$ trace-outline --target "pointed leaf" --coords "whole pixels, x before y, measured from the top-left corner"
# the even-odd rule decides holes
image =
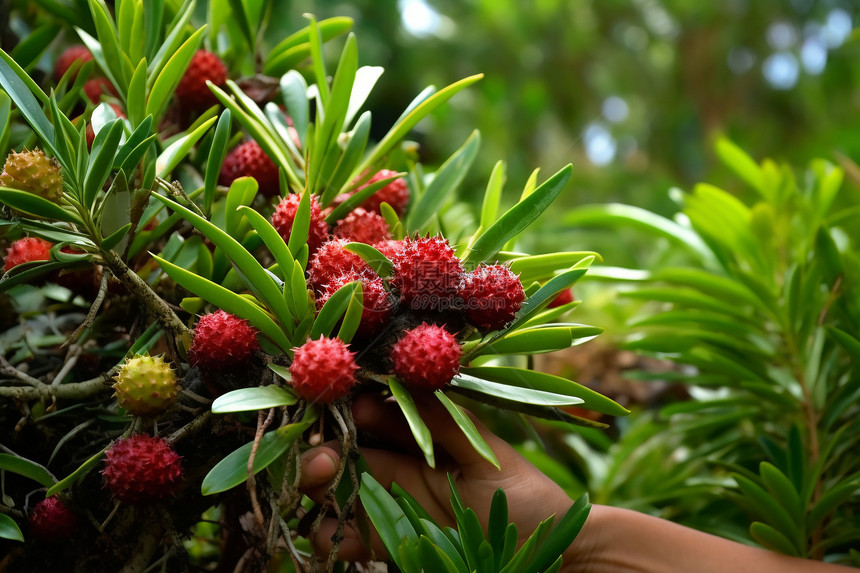
[[[512,207],[485,231],[474,243],[463,263],[493,262],[497,254],[509,240],[515,237],[533,222],[554,200],[561,192],[569,179],[572,172],[572,166],[568,165],[547,180],[531,194]]]
[[[16,522],[9,516],[5,514],[0,514],[0,539],[6,539],[23,542],[24,538],[22,533]]]
[[[359,494],[363,506],[390,555],[401,569],[403,564],[398,551],[401,541],[405,539],[417,540],[417,534],[404,512],[391,495],[368,473],[362,473]]]
[[[372,246],[364,243],[352,242],[345,245],[344,249],[352,252],[358,255],[383,279],[390,277],[393,272],[393,263],[379,251]]]
[[[0,187],[0,202],[5,204],[14,209],[33,216],[49,219],[80,224],[81,222],[76,213],[67,210],[55,203],[29,192],[4,187]]]
[[[353,281],[344,285],[333,294],[320,310],[314,322],[310,335],[310,339],[317,339],[321,336],[330,336],[336,325],[342,318],[348,307],[356,289],[359,288],[360,281]]]
[[[476,427],[473,421],[464,413],[462,409],[449,399],[440,389],[434,393],[451,415],[466,437],[475,450],[485,459],[498,469],[500,468],[498,460],[492,449],[487,443]]]
[[[455,376],[451,382],[451,387],[462,388],[483,394],[497,397],[507,400],[542,406],[562,406],[583,404],[583,400],[578,397],[552,393],[534,389],[493,382],[462,373]]]
[[[432,436],[429,429],[421,417],[411,395],[405,387],[395,377],[389,377],[388,382],[390,390],[408,423],[416,442],[423,453],[428,464],[431,468],[435,468],[435,461]]]
[[[293,391],[273,385],[258,387],[244,388],[232,391],[222,395],[215,399],[211,406],[211,412],[218,414],[233,412],[262,410],[272,408],[292,405],[297,402],[297,397]]]
[[[9,454],[4,454],[0,453],[0,469],[21,475],[36,481],[44,486],[49,487],[57,481],[55,477],[43,466],[27,459]]]
[[[110,444],[88,459],[75,470],[65,478],[56,483],[49,488],[46,493],[47,498],[70,487],[87,473],[100,461]]]
[[[253,468],[253,473],[256,474],[267,467],[285,453],[306,429],[310,427],[317,418],[317,411],[313,408],[309,408],[301,422],[286,425],[263,435],[258,445],[254,459]],[[248,462],[255,442],[251,441],[230,454],[213,467],[203,480],[200,492],[204,495],[211,495],[228,490],[246,481],[248,477]]]

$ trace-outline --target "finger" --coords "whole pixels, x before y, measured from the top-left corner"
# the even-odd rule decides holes
[[[435,395],[429,392],[413,392],[412,396],[421,417],[430,430],[434,442],[450,455],[459,467],[465,470],[483,469],[488,471],[495,468],[475,451],[451,415]],[[392,401],[384,401],[377,395],[363,395],[356,398],[353,407],[353,415],[357,426],[375,436],[385,438],[417,454],[418,450],[411,432],[398,405]],[[483,425],[471,412],[465,411],[475,425],[478,431],[494,452],[500,462],[511,454],[512,448]]]
[[[338,547],[337,555],[338,561],[345,561],[358,562],[373,559],[384,559],[388,555],[384,545],[375,530],[371,532],[370,548],[368,548],[354,524],[350,522],[344,526],[343,537]],[[332,538],[337,530],[337,518],[324,518],[317,534],[311,535],[310,540],[315,553],[321,557],[327,557],[331,552],[334,545]]]
[[[329,483],[336,475],[340,461],[340,456],[336,450],[327,444],[307,451],[301,457],[300,490],[316,502],[321,503],[325,496]]]

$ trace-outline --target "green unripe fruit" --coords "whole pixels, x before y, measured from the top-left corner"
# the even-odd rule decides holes
[[[32,151],[24,151],[20,153],[13,152],[8,155],[0,177],[0,185],[6,187],[29,192],[55,203],[63,196],[63,182],[59,163],[53,158],[48,158],[39,148]]]
[[[154,416],[160,414],[169,407],[176,398],[180,390],[176,375],[170,365],[164,361],[162,357],[137,356],[128,360],[115,377],[116,382],[113,386],[119,404],[134,416]]]

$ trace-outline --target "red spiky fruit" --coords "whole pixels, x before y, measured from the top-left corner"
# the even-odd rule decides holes
[[[175,96],[183,108],[193,111],[203,111],[218,102],[216,98],[206,83],[207,79],[217,86],[223,86],[227,79],[227,70],[224,64],[216,54],[206,50],[199,50],[193,55],[188,67],[176,87]]]
[[[392,347],[390,357],[394,373],[407,385],[415,389],[438,390],[446,386],[459,371],[462,352],[461,348],[455,337],[442,327],[434,324],[423,323],[413,329],[405,331],[403,335]]]
[[[54,244],[37,237],[26,237],[15,241],[8,247],[6,256],[4,259],[4,271],[7,272],[16,266],[25,263],[36,261],[46,261],[50,259],[50,251]]]
[[[402,215],[405,211],[410,199],[410,192],[405,180],[401,177],[394,180],[363,201],[361,207],[371,211],[380,212],[380,206],[382,202],[388,203],[398,215]],[[385,169],[376,173],[364,184],[357,189],[357,192],[376,182],[396,175],[397,172]]]
[[[278,167],[263,150],[256,141],[250,140],[237,146],[226,155],[219,176],[219,184],[229,187],[237,178],[247,176],[252,177],[257,181],[260,194],[269,197],[279,195],[280,189]]]
[[[272,223],[285,242],[289,241],[297,210],[301,200],[301,196],[297,194],[291,194],[281,200],[277,206],[272,216]],[[328,227],[321,213],[317,196],[311,196],[310,223],[307,242],[310,254],[313,255],[328,239]]]
[[[513,320],[525,299],[525,292],[516,274],[503,265],[483,265],[464,275],[460,290],[464,313],[468,321],[484,332],[501,329]]]
[[[173,495],[179,485],[182,474],[181,458],[166,441],[161,438],[141,434],[118,440],[105,452],[105,461],[102,473],[105,485],[116,498],[126,502],[137,503],[163,500]]]
[[[83,90],[88,99],[94,104],[98,104],[101,100],[102,93],[103,94],[111,95],[118,98],[118,94],[115,88],[107,78],[103,77],[96,77],[88,80],[84,83]]]
[[[201,317],[194,329],[192,344],[189,351],[189,360],[192,365],[207,371],[215,372],[238,369],[246,366],[253,355],[260,347],[257,337],[258,331],[245,320],[221,310]]]
[[[547,306],[547,308],[555,308],[563,305],[568,304],[574,301],[574,294],[572,288],[569,288],[564,290],[559,293],[551,300]]]
[[[356,337],[368,338],[380,332],[388,322],[395,304],[394,296],[385,289],[382,279],[375,274],[350,271],[332,279],[329,283],[324,286],[322,293],[316,299],[317,310],[321,310],[323,306],[337,290],[352,281],[360,281],[362,285],[362,299],[363,307],[361,319],[356,333]]]
[[[322,293],[327,285],[341,275],[352,272],[359,273],[373,273],[368,264],[358,255],[343,248],[349,241],[339,238],[335,238],[324,243],[311,258],[308,267],[308,280],[315,293]]]
[[[414,239],[407,238],[402,249],[395,254],[392,259],[394,273],[390,283],[400,292],[401,300],[415,311],[443,311],[452,308],[455,304],[463,272],[462,264],[444,237],[422,237]]]
[[[389,239],[374,244],[373,246],[383,255],[391,261],[401,249],[405,246],[406,242],[405,240]]]
[[[339,220],[333,230],[333,235],[355,242],[359,242],[371,245],[392,238],[388,223],[381,215],[374,211],[369,211],[360,207],[354,210],[343,219]]]
[[[53,73],[55,81],[59,81],[72,65],[75,61],[80,60],[82,64],[93,59],[93,55],[87,47],[82,44],[78,44],[67,47],[55,62]],[[72,77],[72,81],[76,78]]]
[[[310,340],[294,350],[294,358],[289,368],[294,389],[303,399],[314,402],[330,403],[346,395],[357,380],[355,374],[358,368],[354,358],[354,353],[349,351],[346,344],[338,338],[328,338],[324,336],[316,340]]]
[[[46,541],[51,541],[69,538],[77,532],[78,522],[75,513],[56,496],[52,496],[40,501],[35,507],[29,518],[30,532],[34,538]]]

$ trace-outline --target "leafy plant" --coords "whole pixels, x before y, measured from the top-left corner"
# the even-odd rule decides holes
[[[720,157],[755,193],[747,203],[726,191],[703,183],[689,193],[675,192],[682,209],[674,221],[624,205],[590,206],[570,212],[568,222],[574,225],[631,225],[654,236],[671,240],[683,254],[683,263],[658,267],[632,276],[621,269],[596,269],[595,276],[606,278],[636,277],[632,283],[623,283],[622,296],[651,302],[633,322],[625,347],[687,365],[673,377],[690,386],[695,400],[665,406],[661,414],[669,423],[665,431],[681,437],[683,444],[709,463],[709,482],[727,478],[733,485],[703,492],[691,486],[702,474],[689,476],[692,497],[707,494],[731,498],[751,519],[749,538],[771,549],[793,555],[851,561],[858,537],[856,468],[858,375],[857,303],[856,209],[841,190],[843,171],[823,160],[814,160],[799,176],[788,166],[765,160],[759,165],[727,139],[716,144]]]

